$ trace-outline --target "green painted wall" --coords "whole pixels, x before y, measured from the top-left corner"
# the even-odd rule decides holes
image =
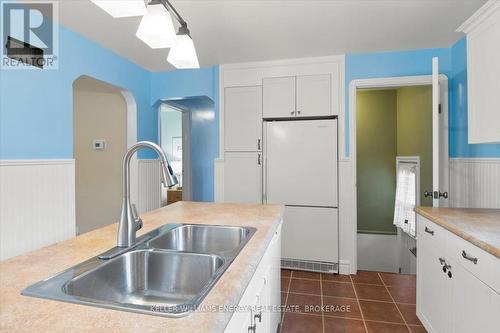
[[[420,87],[406,87],[397,89],[397,152],[398,156],[420,156],[421,167],[420,172],[421,181],[420,182],[421,189],[420,194],[421,198],[420,204],[424,206],[432,206],[432,198],[424,198],[422,193],[426,190],[432,190],[432,86],[422,86]]]
[[[396,156],[421,156],[421,193],[428,188],[432,188],[432,91],[430,85],[420,87],[406,87],[393,90],[366,90],[358,91],[357,96],[356,124],[357,146],[357,207],[358,233],[396,233],[393,223],[394,204],[396,183]],[[421,196],[421,205],[432,205],[432,200]]]
[[[357,166],[357,210],[358,232],[373,233],[395,233],[396,230],[392,224],[396,185],[395,172],[395,159],[397,147],[396,139],[397,111],[397,95],[395,90],[367,90],[365,91],[358,91],[357,96],[356,124]]]

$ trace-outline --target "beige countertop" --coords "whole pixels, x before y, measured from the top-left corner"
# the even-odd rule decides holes
[[[500,259],[500,209],[472,209],[450,208],[417,207],[416,212],[464,239],[468,241]]]
[[[126,312],[28,297],[20,295],[21,290],[33,283],[42,280],[107,250],[116,245],[117,223],[38,250],[0,262],[0,332],[156,332],[171,333],[222,332],[229,321],[232,314],[228,312],[203,312],[197,311],[184,318],[170,318]],[[207,309],[212,305],[237,305],[273,236],[283,214],[283,207],[274,205],[252,205],[179,202],[172,205],[141,215],[145,225],[137,235],[145,233],[164,224],[173,222],[257,227],[257,231],[199,306]]]

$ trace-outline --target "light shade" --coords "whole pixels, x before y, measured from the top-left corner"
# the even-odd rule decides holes
[[[175,67],[180,69],[195,68],[199,68],[199,64],[198,59],[194,45],[193,41],[190,36],[184,34],[180,34],[176,36],[176,42],[174,46],[170,49],[167,59],[167,61]]]
[[[146,8],[144,0],[90,0],[95,4],[102,9],[115,18],[128,17],[137,16],[141,16],[146,14]]]
[[[135,35],[153,49],[164,48],[169,48],[174,45],[176,36],[172,20],[170,14],[161,3],[156,5],[147,5],[147,12],[142,19]]]

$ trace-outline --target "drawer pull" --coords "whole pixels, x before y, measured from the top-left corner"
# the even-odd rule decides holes
[[[428,233],[432,235],[434,235],[434,231],[428,228],[429,227],[424,227],[426,228],[424,229],[426,233]]]
[[[471,261],[475,264],[477,264],[478,260],[478,258],[477,257],[473,257],[469,255],[464,251],[466,250],[463,250],[462,253],[462,257],[470,261]]]

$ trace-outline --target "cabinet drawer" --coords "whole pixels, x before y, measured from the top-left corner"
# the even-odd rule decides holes
[[[420,244],[424,244],[424,246],[431,246],[435,250],[439,252],[444,254],[445,252],[447,236],[448,231],[434,223],[430,221],[423,216],[417,215],[417,230],[418,240]]]
[[[498,293],[500,293],[500,259],[499,259],[453,233],[449,232],[448,237],[447,257],[459,264]],[[463,257],[465,254],[469,259]]]

